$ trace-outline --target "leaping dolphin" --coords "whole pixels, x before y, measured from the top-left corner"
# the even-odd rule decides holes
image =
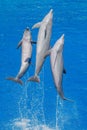
[[[63,61],[63,54],[62,56],[63,51],[64,39],[64,33],[56,42],[53,47],[53,48],[48,51],[46,55],[46,56],[50,55],[51,68],[54,81],[55,85],[60,96],[63,100],[67,100],[71,101],[73,100],[67,99],[64,95],[62,85],[63,73],[65,73],[66,72],[64,68]]]
[[[45,60],[45,54],[48,50],[50,46],[50,41],[52,29],[52,24],[53,14],[53,10],[51,9],[49,13],[46,15],[42,21],[36,24],[31,28],[35,29],[33,28],[39,28],[39,31],[37,40],[37,44],[36,59],[36,63],[35,72],[34,76],[31,77],[27,80],[29,81],[40,82],[40,80],[38,76],[38,75],[40,72],[43,64]]]
[[[21,66],[19,71],[16,77],[15,78],[13,77],[9,77],[5,79],[10,80],[11,80],[20,84],[23,85],[23,83],[21,79],[19,78],[22,78],[25,73],[26,72],[28,68],[31,63],[32,49],[32,45],[33,41],[31,41],[31,33],[28,27],[27,27],[24,32],[22,40],[20,41],[17,47],[17,50],[21,45],[22,47],[22,53]]]

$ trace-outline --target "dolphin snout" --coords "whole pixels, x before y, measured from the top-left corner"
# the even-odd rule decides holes
[[[64,34],[60,37],[63,39],[64,39],[65,35]]]
[[[50,13],[53,13],[53,9],[52,10],[51,8]]]
[[[27,27],[26,30],[29,31],[29,27]]]

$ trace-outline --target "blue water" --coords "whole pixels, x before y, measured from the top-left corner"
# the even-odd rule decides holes
[[[72,0],[74,1],[68,0],[46,0],[48,1],[40,0],[42,1],[34,0],[14,0],[16,1],[8,0],[0,0],[0,130],[87,130],[87,0]],[[65,34],[64,53],[63,52],[64,58],[64,65],[66,69],[67,73],[63,78],[63,85],[65,96],[73,100],[73,103],[61,100],[56,91],[53,80],[50,65],[50,61],[49,56],[46,60],[40,74],[41,82],[40,84],[34,83],[26,83],[26,80],[34,73],[35,65],[36,45],[33,45],[33,51],[32,62],[33,66],[30,66],[29,70],[22,79],[25,83],[25,85],[21,86],[18,84],[5,80],[6,77],[11,76],[16,76],[17,73],[20,67],[21,61],[21,49],[17,50],[16,49],[18,43],[21,39],[25,28],[28,26],[31,28],[34,24],[42,20],[47,13],[48,13],[51,8],[53,8],[54,12],[52,33],[51,42],[52,47],[56,41],[63,33]],[[32,39],[36,41],[37,37],[38,29],[32,31]]]

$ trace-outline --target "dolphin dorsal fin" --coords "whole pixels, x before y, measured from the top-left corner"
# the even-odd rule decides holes
[[[41,26],[41,22],[37,22],[39,23],[34,24],[32,28],[32,29],[37,28],[39,28]]]
[[[22,39],[18,44],[17,49],[22,45]]]
[[[49,49],[45,54],[44,58],[45,58],[51,54],[51,49]]]

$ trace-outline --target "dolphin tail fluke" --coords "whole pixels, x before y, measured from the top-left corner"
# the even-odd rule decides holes
[[[74,101],[65,97],[64,96],[63,100],[68,100],[66,101],[74,102]]]
[[[40,82],[40,80],[38,76],[33,76],[29,78],[28,81],[39,82]]]
[[[10,80],[20,84],[23,85],[22,79],[21,81],[19,78],[9,77],[5,79]]]
[[[58,88],[58,92],[60,97],[61,97],[62,100],[65,100],[71,102],[75,102],[73,100],[69,99],[64,96],[63,91],[62,89]]]

